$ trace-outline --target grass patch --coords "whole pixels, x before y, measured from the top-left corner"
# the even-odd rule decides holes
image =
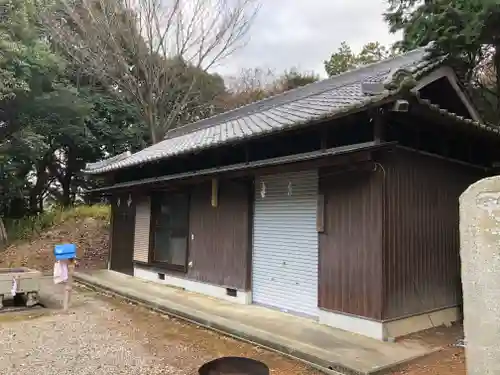
[[[10,243],[21,240],[27,240],[54,226],[69,220],[92,218],[109,222],[110,214],[110,206],[99,204],[97,205],[81,205],[66,209],[56,208],[51,209],[37,215],[11,220],[6,219],[4,222]]]
[[[59,210],[60,215],[59,222],[65,221],[69,219],[84,218],[92,218],[109,221],[110,217],[110,205],[97,204],[95,205],[83,205],[77,206],[67,210]]]

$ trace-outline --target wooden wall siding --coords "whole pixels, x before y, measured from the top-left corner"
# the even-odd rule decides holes
[[[133,261],[135,222],[135,203],[132,199],[129,204],[129,194],[121,194],[112,198],[111,206],[111,213],[112,217],[111,221],[110,262],[110,269],[116,271],[130,274],[133,273]],[[118,200],[120,204],[118,206]]]
[[[381,171],[365,171],[346,172],[329,176],[320,174],[320,193],[324,195],[325,204],[324,231],[319,234],[319,306],[324,309],[377,319],[381,319],[382,309],[382,211]]]
[[[447,161],[405,150],[399,150],[387,155],[387,160],[383,162],[387,175],[385,186],[385,201],[386,215],[384,233],[384,319],[391,319],[460,304],[461,300],[459,246],[459,223],[458,200],[461,193],[472,183],[481,178],[482,174],[480,170]]]
[[[150,225],[151,213],[150,198],[146,196],[137,197],[136,212],[134,246],[134,261],[146,263],[149,261],[149,245]]]
[[[250,187],[246,183],[220,180],[219,185],[218,205],[215,209],[211,204],[211,183],[202,184],[194,189],[191,196],[190,221],[190,232],[195,237],[190,239],[189,260],[193,264],[188,269],[187,277],[199,281],[244,290],[248,288],[248,278],[250,263],[248,259],[250,228],[249,222],[250,218],[249,211],[250,207],[249,196]]]

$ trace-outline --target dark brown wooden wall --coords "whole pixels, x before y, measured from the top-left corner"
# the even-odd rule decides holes
[[[391,319],[425,312],[431,310],[461,304],[459,245],[459,222],[458,199],[461,193],[471,184],[483,176],[481,170],[414,152],[399,149],[385,156],[382,163],[386,171],[385,194],[384,259],[383,265],[384,277],[384,300],[383,319]]]
[[[110,239],[110,270],[133,275],[133,258],[134,244],[135,222],[135,216],[136,210],[134,199],[128,204],[129,194],[121,194],[113,197],[111,203],[111,223],[110,228],[111,232]],[[118,205],[118,200],[119,198],[120,204]]]
[[[372,167],[371,170],[330,174],[326,170],[320,174],[320,192],[325,198],[324,232],[319,235],[319,304],[320,308],[373,318],[380,319],[382,312],[382,208],[381,171],[374,171]]]
[[[190,205],[190,233],[194,234],[194,241],[190,237],[189,260],[194,265],[188,268],[187,277],[198,281],[244,290],[249,287],[249,271],[250,263],[248,255],[250,244],[249,240],[250,232],[249,217],[250,201],[249,197],[250,185],[243,182],[228,181],[221,180],[219,186],[218,207],[214,208],[211,204],[211,183],[201,184],[192,190]]]

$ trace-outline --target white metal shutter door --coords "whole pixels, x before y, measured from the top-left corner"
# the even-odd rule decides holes
[[[280,310],[312,316],[318,316],[317,302],[318,298],[318,235],[316,225],[318,181],[318,171],[300,172],[260,177],[256,181],[254,216],[252,271],[252,294],[254,303],[279,308]],[[261,196],[263,187],[266,195]]]
[[[151,206],[149,197],[141,197],[136,206],[135,226],[134,247],[134,253],[133,257],[134,261],[138,261],[142,262],[147,263],[149,259],[149,246],[150,226]]]

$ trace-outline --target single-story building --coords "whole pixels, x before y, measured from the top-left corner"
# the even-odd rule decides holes
[[[322,324],[384,340],[460,319],[461,300],[458,197],[470,184],[491,173],[493,162],[500,160],[500,129],[483,123],[445,58],[430,59],[425,48],[339,75],[222,114],[171,130],[163,141],[134,154],[127,154],[86,166],[86,173],[103,177],[109,185],[94,191],[111,197],[112,215],[109,269],[241,304],[257,304],[313,319]]]

